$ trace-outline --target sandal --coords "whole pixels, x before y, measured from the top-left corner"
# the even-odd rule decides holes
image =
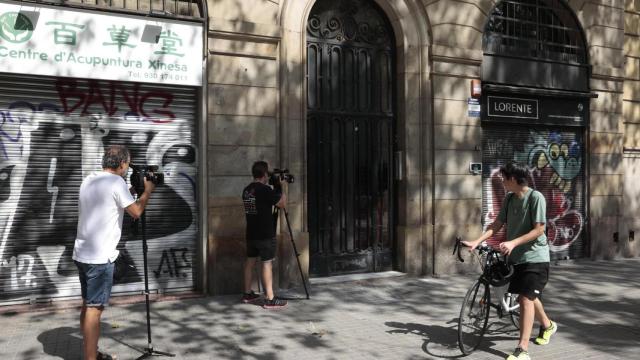
[[[98,351],[96,360],[117,360],[117,357],[114,355],[107,354],[102,352]]]

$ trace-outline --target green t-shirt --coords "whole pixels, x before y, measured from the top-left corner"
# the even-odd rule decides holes
[[[510,193],[506,195],[497,219],[506,225],[507,240],[509,241],[527,233],[533,229],[533,223],[546,223],[546,202],[544,197],[540,192],[529,189],[522,199],[514,194]],[[544,233],[536,239],[514,248],[509,258],[510,262],[515,264],[528,263],[541,263],[550,261],[549,248],[546,235]]]

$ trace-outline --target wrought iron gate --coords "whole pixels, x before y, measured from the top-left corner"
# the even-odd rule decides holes
[[[311,259],[310,264],[310,275],[321,276],[336,274],[387,270],[392,268],[394,236],[394,192],[392,168],[395,133],[395,66],[393,33],[386,18],[372,1],[360,0],[332,0],[316,2],[307,23],[308,181],[308,205]]]

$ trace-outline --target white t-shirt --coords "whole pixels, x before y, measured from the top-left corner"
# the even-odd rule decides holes
[[[72,258],[79,262],[90,264],[103,264],[115,261],[119,253],[116,248],[121,237],[124,209],[136,201],[129,191],[125,180],[120,176],[104,171],[100,171],[87,176],[83,181],[80,187],[79,200],[79,216],[76,239]]]

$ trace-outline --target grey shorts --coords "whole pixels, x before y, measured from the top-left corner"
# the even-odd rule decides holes
[[[276,238],[271,239],[257,240],[251,240],[247,241],[247,257],[252,258],[260,256],[261,261],[265,262],[275,259],[276,251]]]

